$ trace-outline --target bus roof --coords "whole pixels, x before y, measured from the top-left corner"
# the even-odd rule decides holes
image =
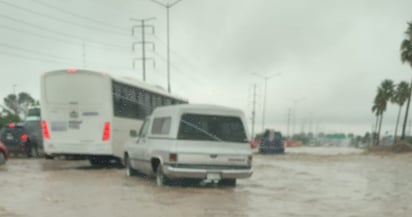
[[[187,102],[189,101],[185,98],[172,94],[171,94],[166,91],[161,87],[157,85],[151,85],[132,77],[118,76],[111,75],[105,72],[101,72],[90,70],[68,68],[70,69],[65,69],[50,71],[43,74],[43,77],[47,77],[47,75],[60,73],[64,72],[65,73],[74,73],[83,72],[99,74],[103,76],[106,76],[113,80],[117,82],[136,87],[140,87],[151,92],[177,99]]]

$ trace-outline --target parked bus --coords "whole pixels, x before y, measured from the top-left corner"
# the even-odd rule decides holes
[[[41,79],[41,106],[42,128],[44,140],[44,146],[46,158],[52,158],[56,156],[64,156],[68,158],[83,158],[88,159],[92,165],[106,164],[115,162],[121,164],[124,151],[124,144],[130,137],[130,132],[139,130],[145,117],[151,114],[152,110],[159,106],[188,103],[185,99],[170,94],[158,87],[147,84],[131,78],[119,78],[103,73],[86,70],[67,69],[48,72],[44,73]]]

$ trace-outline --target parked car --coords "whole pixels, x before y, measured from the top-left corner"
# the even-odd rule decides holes
[[[25,131],[23,123],[11,123],[6,126],[0,131],[0,140],[7,148],[10,154],[24,154],[29,157],[33,157],[33,151],[32,146]]]
[[[33,154],[37,155],[37,156],[44,152],[43,145],[43,139],[42,128],[40,112],[40,108],[38,107],[33,107],[28,110],[28,114],[24,122],[24,128],[31,146],[33,150],[32,149]]]
[[[283,153],[285,152],[284,143],[284,139],[282,136],[281,132],[270,130],[266,130],[261,140],[259,147],[259,152],[263,154],[278,153]]]
[[[133,175],[138,171],[144,174],[155,176],[157,185],[164,185],[175,179],[193,179],[206,182],[215,182],[223,185],[236,186],[236,179],[250,177],[253,171],[252,166],[252,154],[248,142],[244,114],[240,110],[217,106],[201,105],[176,105],[156,108],[151,115],[145,121],[137,138],[130,140],[126,145],[124,156],[127,177]],[[132,136],[137,134],[134,130],[130,132]]]
[[[1,142],[0,143],[0,165],[2,165],[6,163],[8,159],[9,155],[7,147]]]

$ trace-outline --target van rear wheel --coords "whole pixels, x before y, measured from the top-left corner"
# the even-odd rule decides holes
[[[169,178],[165,176],[163,171],[163,167],[162,165],[158,165],[158,166],[156,170],[156,184],[159,186],[164,186],[170,184],[170,182]]]
[[[237,182],[237,180],[235,179],[223,179],[219,181],[219,184],[223,186],[234,187],[236,186]]]

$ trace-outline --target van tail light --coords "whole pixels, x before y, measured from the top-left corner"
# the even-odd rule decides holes
[[[48,140],[49,138],[50,140],[50,134],[47,121],[43,121],[42,124],[43,137]]]
[[[178,159],[178,157],[176,153],[173,153],[169,154],[169,162],[174,163],[176,163]]]
[[[23,142],[27,142],[28,137],[27,134],[22,134],[21,137],[21,141]]]
[[[105,122],[104,127],[103,133],[103,137],[102,140],[105,141],[109,141],[110,139],[110,122]]]
[[[14,123],[10,123],[8,126],[8,128],[12,129],[15,128],[15,124]]]

